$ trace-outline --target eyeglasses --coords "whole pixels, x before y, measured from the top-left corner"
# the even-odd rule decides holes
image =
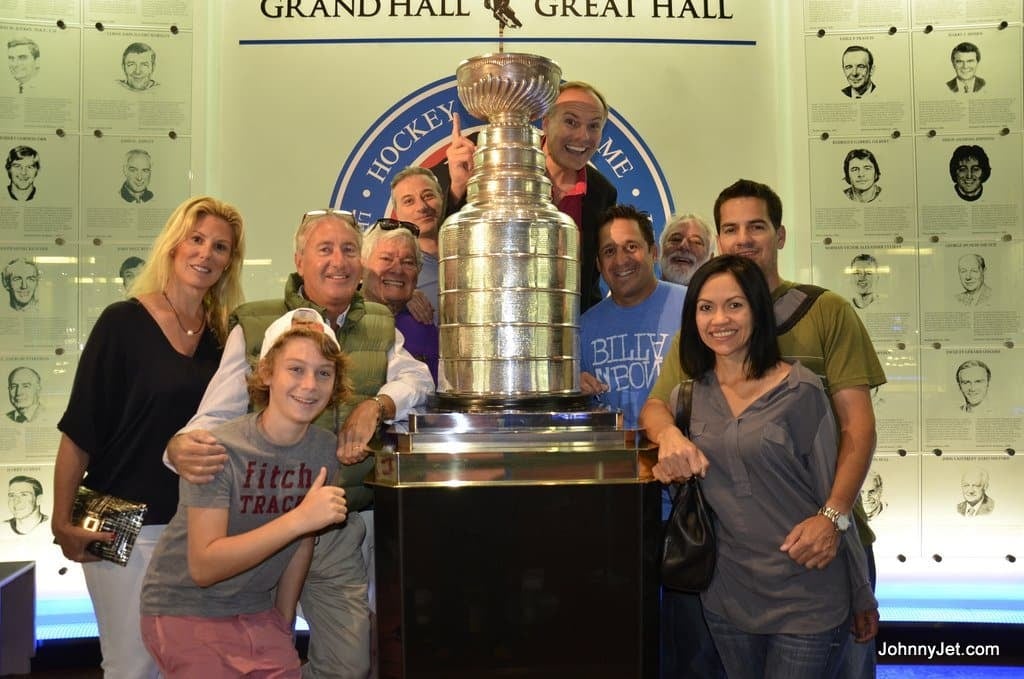
[[[322,217],[329,216],[337,216],[355,225],[356,221],[353,213],[345,210],[339,210],[331,208],[324,209],[312,210],[305,212],[302,218],[301,225],[305,225],[312,220]]]
[[[419,227],[415,224],[410,222],[388,218],[380,218],[367,229],[365,233],[368,234],[374,229],[378,228],[384,231],[389,231],[403,228],[411,232],[413,236],[418,238],[420,234]]]

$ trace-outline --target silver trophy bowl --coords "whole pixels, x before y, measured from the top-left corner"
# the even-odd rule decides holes
[[[573,409],[586,403],[579,389],[579,232],[573,220],[553,206],[539,130],[530,123],[543,115],[557,98],[562,70],[548,58],[526,54],[502,53],[479,56],[462,62],[457,71],[459,99],[470,113],[489,122],[478,138],[473,171],[468,183],[466,206],[447,220],[439,233],[440,349],[438,401],[441,408],[458,410],[529,409]]]
[[[494,123],[527,124],[543,115],[557,98],[561,76],[561,69],[555,62],[537,55],[509,53],[495,53],[474,57],[461,63],[456,74],[459,99],[468,112],[479,119]]]

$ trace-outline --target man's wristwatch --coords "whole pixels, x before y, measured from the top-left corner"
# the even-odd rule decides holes
[[[370,399],[377,403],[378,409],[378,413],[377,424],[379,425],[384,422],[385,418],[385,407],[383,399],[378,395],[374,395]]]
[[[839,511],[826,505],[819,509],[818,514],[824,516],[832,522],[837,532],[845,532],[850,526],[850,520],[848,515],[840,513]]]

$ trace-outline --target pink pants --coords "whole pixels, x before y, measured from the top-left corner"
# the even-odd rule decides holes
[[[144,644],[167,679],[202,677],[206,679],[248,677],[255,679],[301,679],[300,661],[293,642],[292,631],[278,611],[273,608],[259,613],[213,618],[190,616],[141,616],[141,633]]]

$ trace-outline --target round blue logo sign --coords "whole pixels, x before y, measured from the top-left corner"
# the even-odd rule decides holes
[[[331,196],[331,206],[352,211],[363,226],[392,213],[389,178],[406,167],[413,165],[432,167],[444,161],[446,149],[451,137],[453,113],[461,115],[463,135],[482,130],[487,124],[467,114],[458,99],[455,75],[427,84],[392,106],[363,135],[341,169]],[[662,173],[652,153],[634,129],[612,109],[605,127],[601,145],[590,162],[617,188],[619,202],[632,204],[651,215],[658,234],[673,211],[673,200]]]

